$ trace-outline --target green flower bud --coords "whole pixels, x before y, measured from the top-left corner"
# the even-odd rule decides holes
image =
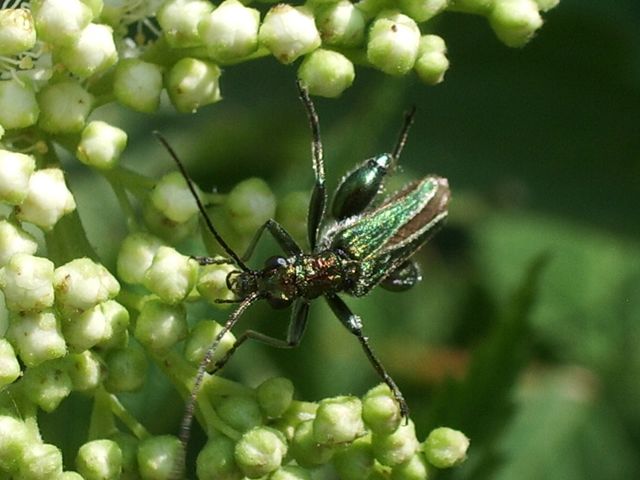
[[[14,254],[22,253],[32,255],[36,252],[38,245],[34,238],[28,233],[18,226],[11,222],[6,220],[0,220],[0,267],[5,266]],[[0,179],[5,172],[4,166],[0,166]],[[2,162],[2,151],[0,151],[0,165]]]
[[[328,50],[318,49],[305,57],[298,72],[298,77],[311,94],[331,98],[337,97],[353,83],[355,76],[355,72],[354,67],[350,60],[340,53]]]
[[[162,177],[155,186],[150,195],[150,199],[154,206],[156,208],[169,219],[177,223],[185,223],[198,213],[198,206],[192,194],[187,185],[186,181],[180,172],[172,172]]]
[[[0,338],[0,389],[14,382],[21,374],[21,369],[13,348],[9,342],[4,338]]]
[[[428,462],[432,465],[438,468],[449,468],[459,464],[466,459],[466,455],[469,445],[469,440],[462,432],[445,427],[440,427],[431,431],[424,443],[422,445],[422,449]]]
[[[39,125],[45,131],[55,134],[72,133],[79,132],[84,127],[86,119],[92,109],[93,103],[93,96],[89,93],[79,84],[73,81],[65,81],[55,84],[49,84],[42,89],[37,96],[40,109]]]
[[[139,348],[129,346],[125,348],[110,351],[105,359],[107,372],[107,377],[105,383],[105,387],[111,392],[131,392],[140,389],[145,381],[148,364],[146,354]]]
[[[115,95],[118,101],[124,105],[137,111],[148,113],[152,113],[157,110],[160,102],[160,97],[163,86],[162,75],[162,68],[158,65],[140,60],[135,58],[127,58],[119,61],[115,70],[113,89]]]
[[[491,11],[496,1],[497,0],[449,0],[448,10],[461,12],[466,13],[486,15]]]
[[[163,301],[170,304],[175,304],[184,300],[194,287],[198,276],[198,266],[197,262],[189,257],[182,255],[172,248],[162,246],[158,250],[149,269],[146,271],[143,282],[146,288],[157,295]]]
[[[84,311],[116,296],[121,289],[115,277],[102,265],[86,257],[73,260],[57,268],[54,273],[54,286],[57,304],[61,311],[73,313]]]
[[[78,159],[83,163],[99,169],[110,169],[116,166],[121,154],[125,147],[127,142],[127,136],[126,132],[105,122],[99,121],[91,121],[84,129],[76,153]]]
[[[306,240],[307,230],[307,219],[309,200],[309,192],[295,191],[287,194],[278,202],[276,217],[283,227],[296,239],[300,239],[300,242]]]
[[[266,380],[256,388],[256,393],[258,402],[262,411],[266,417],[271,419],[281,417],[290,406],[293,398],[294,388],[293,384],[288,378],[282,377],[274,377]]]
[[[67,46],[56,50],[56,54],[69,71],[81,78],[85,78],[95,74],[101,73],[116,63],[118,55],[114,41],[112,28],[106,25],[91,23],[85,27],[77,38]]]
[[[76,457],[76,468],[85,480],[116,480],[120,478],[122,467],[122,453],[117,443],[112,440],[104,439],[99,439],[88,442],[81,446]]]
[[[429,472],[427,463],[422,454],[416,454],[407,461],[392,468],[391,475],[391,480],[427,480],[429,476]]]
[[[63,333],[71,352],[78,353],[85,351],[94,346],[104,339],[107,333],[107,321],[99,304],[94,307],[88,309],[77,315],[65,320],[62,326]]]
[[[204,266],[199,269],[199,275],[198,282],[196,287],[201,296],[211,303],[215,303],[215,301],[220,299],[225,300],[230,300],[236,297],[227,285],[226,280],[228,274],[237,268],[231,264],[212,264]],[[1,235],[0,240],[1,243]]]
[[[373,23],[369,33],[369,38],[367,46],[367,58],[375,67],[390,75],[403,75],[413,68],[417,56],[420,39],[420,31],[414,20],[407,16],[394,11],[386,11],[379,15]]]
[[[37,122],[40,112],[33,87],[27,83],[23,83],[19,82],[15,79],[0,81],[0,123],[6,130],[25,128],[33,125]]]
[[[84,480],[84,479],[81,475],[76,472],[72,471],[64,471],[58,478],[58,480]]]
[[[57,479],[62,473],[63,466],[62,461],[62,453],[58,447],[52,444],[34,443],[30,443],[24,451],[19,467],[19,478],[25,480],[42,480]]]
[[[119,431],[109,437],[110,439],[116,442],[122,453],[122,474],[121,478],[124,480],[132,480],[140,478],[137,460],[138,449],[140,442],[136,437],[130,434]]]
[[[217,61],[226,62],[242,58],[256,51],[258,46],[258,31],[260,20],[260,15],[258,10],[246,7],[240,2],[236,0],[225,0],[212,12],[201,21],[198,28],[202,41],[207,48],[209,56]]]
[[[175,244],[192,236],[195,232],[199,225],[198,217],[194,216],[186,222],[178,223],[173,221],[167,217],[153,205],[149,197],[143,205],[143,209],[142,213],[145,224],[152,233],[170,244]]]
[[[320,46],[321,40],[315,24],[314,18],[310,10],[305,7],[296,7],[286,4],[278,4],[270,9],[264,19],[259,31],[259,41],[281,62],[285,64],[291,63],[299,57],[314,50]]]
[[[235,395],[226,397],[220,400],[216,406],[216,410],[219,416],[228,424],[238,431],[245,432],[262,424],[262,415],[258,403],[255,398],[247,395]]]
[[[35,169],[35,161],[32,156],[0,149],[0,201],[14,205],[19,205],[24,201],[28,193],[29,181]]]
[[[103,10],[104,5],[103,0],[81,0],[82,2],[83,3],[91,9],[92,15],[94,19],[99,17],[101,14]]]
[[[239,183],[234,187],[228,195],[225,205],[226,211],[235,230],[239,233],[247,235],[251,235],[269,219],[275,216],[276,202],[275,197],[268,185],[262,179],[254,178],[250,178]]]
[[[402,419],[398,404],[390,390],[386,384],[380,384],[367,392],[363,398],[362,416],[365,423],[372,432],[379,434],[391,434],[398,428]]]
[[[48,168],[35,171],[30,178],[27,196],[21,205],[16,208],[18,220],[31,222],[46,231],[52,229],[60,218],[76,209],[76,205],[73,196],[66,186],[62,170],[55,168]]]
[[[141,441],[139,445],[137,457],[140,475],[142,479],[155,480],[170,480],[174,478],[176,468],[183,455],[181,442],[178,438],[170,435],[164,435],[147,438]]]
[[[299,424],[296,429],[290,444],[290,453],[298,465],[307,468],[311,468],[328,463],[334,454],[336,448],[332,445],[319,444],[315,439],[313,432],[313,420],[308,420]]]
[[[244,434],[236,444],[235,449],[235,458],[236,462],[246,477],[253,479],[261,477],[278,469],[280,466],[287,450],[285,440],[281,433],[269,427],[257,427]]]
[[[404,13],[412,18],[417,22],[424,22],[438,14],[446,8],[449,0],[399,0],[398,4],[400,8]]]
[[[363,14],[353,3],[348,0],[341,0],[337,2],[325,5],[323,4],[317,9],[316,22],[323,44],[345,47],[355,47],[360,46],[364,42],[365,26],[365,19]]]
[[[434,85],[442,81],[445,73],[449,66],[449,62],[446,56],[446,45],[441,37],[434,35],[426,35],[420,38],[420,46],[418,52],[418,56],[414,68],[420,79],[427,84]]]
[[[89,24],[92,19],[92,10],[79,0],[36,0],[31,3],[31,8],[35,19],[37,32],[39,38],[55,45],[67,45],[71,43],[79,37],[83,29]]]
[[[533,36],[537,29],[541,27],[543,22],[538,10],[537,4],[532,0],[496,0],[495,5],[489,16],[489,22],[497,37],[508,46],[513,47],[520,47],[526,44]]]
[[[280,468],[269,475],[269,480],[311,480],[312,478],[310,472],[300,467],[296,466],[289,465]]]
[[[54,264],[48,259],[25,254],[19,253],[12,256],[8,263],[0,272],[0,286],[4,292],[6,307],[13,312],[35,311],[42,310],[53,305],[54,296],[53,283]]]
[[[236,464],[234,456],[235,444],[232,440],[224,436],[220,435],[210,439],[198,455],[196,462],[196,472],[199,480],[241,480],[244,476]]]
[[[161,354],[165,353],[169,350],[178,342],[186,337],[188,328],[187,324],[185,307],[181,304],[173,305],[169,305],[158,300],[149,300],[143,306],[137,319],[134,335],[140,343],[154,352]]]
[[[221,71],[215,64],[192,58],[183,58],[172,67],[167,78],[167,90],[174,106],[180,113],[191,113],[203,106],[217,102],[221,99],[219,88],[219,79]]]
[[[157,18],[169,45],[180,48],[198,46],[202,44],[198,31],[198,24],[212,11],[213,7],[208,1],[200,0],[167,0],[157,12]]]
[[[21,421],[10,416],[6,415],[0,415],[0,468],[5,472],[9,472],[17,470],[19,461],[20,461],[25,450],[33,440],[26,425]]]
[[[70,377],[66,371],[65,366],[60,360],[52,360],[41,364],[35,367],[31,367],[26,369],[23,376],[22,383],[26,397],[37,405],[46,412],[51,412],[57,408],[61,401],[65,399],[71,392],[72,388],[72,383]]]
[[[207,351],[212,344],[223,327],[219,324],[211,320],[201,320],[193,328],[185,344],[184,356],[190,362],[195,365],[199,365],[202,361]],[[211,359],[212,368],[218,360],[222,359],[229,349],[234,345],[236,340],[234,335],[228,330],[222,338]]]
[[[394,432],[390,434],[378,434],[374,433],[372,436],[372,447],[376,458],[381,464],[391,466],[398,465],[407,461],[417,452],[420,446],[415,434],[415,425],[410,421],[402,425]]]
[[[22,8],[8,8],[0,10],[0,56],[10,56],[15,55],[30,49],[35,46],[36,40],[36,33],[33,18],[29,10]]]
[[[158,249],[163,245],[162,241],[151,235],[143,233],[133,233],[126,237],[121,245],[117,260],[117,272],[119,277],[127,283],[140,284],[144,281],[144,275],[151,265]]]
[[[333,459],[333,464],[338,474],[342,480],[356,480],[369,478],[375,465],[375,461],[369,437],[363,437],[357,439],[352,443],[341,450],[337,451]]]
[[[317,404],[315,403],[297,401],[299,402],[293,402],[289,408],[285,412],[281,418],[274,422],[274,426],[280,431],[282,432],[286,439],[291,440],[294,438],[295,432],[299,425],[303,422],[314,419],[317,408]]]
[[[60,331],[60,325],[53,311],[44,311],[17,315],[13,317],[7,333],[23,362],[30,367],[38,365],[46,361],[62,357],[66,354],[66,347],[65,340]]]
[[[96,308],[100,308],[105,319],[105,336],[96,344],[103,349],[120,348],[127,347],[128,341],[129,311],[120,304],[113,300],[109,300],[98,305]]]
[[[90,391],[98,387],[103,379],[104,371],[101,360],[93,351],[86,351],[79,354],[71,354],[66,358],[67,370],[73,386],[73,391]]]
[[[362,410],[362,405],[358,397],[344,396],[337,397],[324,399],[320,401],[314,422],[313,429],[314,437],[317,443],[333,445],[350,442],[364,433],[364,425],[361,418]]]

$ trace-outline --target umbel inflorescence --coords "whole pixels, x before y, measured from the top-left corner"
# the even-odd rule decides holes
[[[297,64],[297,76],[313,95],[336,97],[354,82],[356,66],[374,68],[391,75],[415,74],[427,84],[440,83],[449,65],[444,39],[429,32],[431,20],[449,11],[483,15],[502,42],[509,46],[523,46],[543,23],[540,14],[556,5],[557,0],[405,0],[317,1],[299,5],[226,1],[217,5],[205,0],[0,0],[0,283],[4,300],[0,329],[0,478],[175,478],[182,460],[181,444],[174,435],[152,436],[118,400],[117,393],[137,391],[144,383],[149,361],[156,363],[184,397],[191,390],[199,362],[221,327],[210,319],[187,319],[186,303],[231,298],[225,282],[229,265],[200,265],[171,246],[199,232],[198,211],[182,177],[174,172],[158,180],[144,177],[118,164],[127,142],[127,132],[90,116],[99,105],[115,102],[140,112],[155,113],[165,90],[176,111],[189,112],[220,100],[220,68],[270,55],[283,64]],[[210,439],[197,458],[197,476],[202,479],[268,478],[272,480],[310,478],[310,470],[329,463],[341,478],[422,479],[430,468],[452,467],[464,459],[469,442],[463,434],[447,428],[435,429],[422,443],[417,440],[412,422],[402,423],[396,403],[385,385],[374,388],[363,397],[337,397],[311,403],[293,400],[293,385],[286,379],[274,377],[254,389],[208,374],[198,400],[197,417]],[[85,235],[57,153],[64,148],[110,183],[131,229],[120,248],[116,271],[106,269]],[[276,215],[276,200],[264,181],[249,178],[226,194],[200,192],[205,203],[216,210],[216,221],[227,223],[228,237],[245,244],[259,226]],[[43,440],[38,424],[38,411],[53,412],[69,395],[87,395],[93,404],[86,441],[73,458],[62,458],[61,448]],[[294,195],[281,201],[290,224],[304,223],[304,199]],[[220,358],[233,343],[233,335],[227,334],[215,355]]]

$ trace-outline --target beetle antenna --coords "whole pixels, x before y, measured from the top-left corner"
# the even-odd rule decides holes
[[[190,435],[190,430],[196,406],[197,396],[203,381],[207,366],[210,364],[214,354],[225,334],[232,329],[247,308],[260,298],[259,293],[255,292],[245,298],[233,312],[208,349],[199,365],[189,397],[186,404],[184,414],[180,426],[179,438],[182,444],[183,448],[182,468],[184,468],[186,450]]]
[[[416,109],[415,105],[404,114],[404,123],[392,154],[394,161],[398,159],[406,143],[409,131],[415,117]]]
[[[152,132],[158,139],[168,152],[178,167],[192,195],[196,202],[198,209],[204,220],[208,230],[214,237],[218,243],[223,249],[233,260],[238,267],[244,271],[251,271],[240,258],[231,248],[226,242],[215,228],[209,217],[199,196],[195,188],[194,183],[183,164],[173,149],[159,131]]]

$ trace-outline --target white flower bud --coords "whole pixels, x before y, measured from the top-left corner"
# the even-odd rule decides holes
[[[4,338],[0,338],[0,388],[2,388],[16,380],[21,375],[21,369],[13,348],[9,342]]]
[[[117,264],[117,268],[118,276],[127,283],[138,284],[142,283],[146,272],[151,265],[158,249],[163,246],[163,242],[155,237],[144,233],[134,233],[125,238],[122,244],[118,255]]]
[[[70,72],[82,78],[88,77],[94,74],[102,72],[117,62],[118,56],[114,41],[112,28],[106,25],[90,23],[71,44],[56,51],[60,59]]]
[[[50,260],[22,253],[14,254],[4,268],[0,270],[0,286],[3,290],[7,308],[13,312],[39,311],[52,306],[54,301],[53,279],[54,265]]]
[[[520,47],[526,44],[533,36],[537,29],[541,27],[543,22],[540,16],[536,2],[532,0],[496,0],[496,3],[489,17],[490,24],[498,38],[509,47]]]
[[[106,336],[108,332],[107,321],[100,305],[97,305],[79,314],[64,320],[62,327],[63,334],[71,352],[80,353],[91,348],[103,340]]]
[[[176,47],[190,47],[202,45],[198,31],[198,25],[214,7],[210,2],[202,0],[168,0],[162,6],[157,13],[157,18],[169,45]]]
[[[0,201],[14,205],[18,205],[22,203],[28,194],[29,181],[35,169],[35,161],[32,156],[0,149]]]
[[[398,0],[398,5],[403,12],[412,18],[417,22],[423,22],[431,18],[442,11],[446,8],[449,0]]]
[[[444,40],[440,37],[436,35],[424,35],[420,40],[418,55],[414,68],[420,79],[427,84],[434,85],[442,81],[449,66],[449,62],[446,56],[446,46]]]
[[[485,15],[489,14],[493,7],[496,0],[449,0],[448,10],[466,13]]]
[[[159,65],[132,58],[128,58],[119,61],[115,71],[114,86],[113,85],[114,93],[119,102],[135,110],[147,113],[151,113],[156,111],[159,105],[161,92],[163,87],[162,78],[162,69]]]
[[[355,76],[355,72],[354,67],[350,60],[340,53],[328,50],[318,49],[305,57],[298,72],[298,77],[308,90],[310,94],[333,98],[338,96],[353,83]]]
[[[270,9],[264,19],[259,31],[259,41],[281,62],[286,64],[291,63],[299,57],[314,50],[320,46],[321,39],[312,14],[306,7],[296,7],[286,4],[278,4]]]
[[[38,102],[41,109],[39,123],[42,129],[50,133],[73,133],[78,132],[84,127],[86,119],[91,111],[93,103],[93,96],[89,93],[79,84],[73,81],[64,81],[59,83],[47,85],[38,93]]]
[[[192,58],[183,58],[174,65],[169,73],[167,81],[167,90],[173,104],[178,111],[184,113],[192,113],[202,106],[216,102],[221,99],[219,87],[220,70],[215,64]]]
[[[53,282],[56,298],[56,303],[61,310],[68,313],[81,312],[114,297],[119,293],[120,287],[116,279],[103,265],[99,264],[88,258],[77,258],[55,269]]]
[[[33,237],[18,226],[11,222],[6,220],[0,220],[0,267],[5,266],[14,254],[23,253],[31,255],[35,253],[37,249],[37,243]],[[0,165],[0,171],[3,169]]]
[[[121,154],[125,147],[127,142],[127,136],[126,132],[105,122],[99,121],[92,121],[83,130],[80,142],[77,148],[76,154],[79,160],[88,165],[101,169],[109,169],[114,167],[117,163]]]
[[[145,274],[144,283],[146,288],[157,295],[163,301],[170,304],[178,303],[185,299],[194,287],[197,280],[198,272],[198,265],[196,261],[186,256],[182,255],[172,248],[163,246],[159,248],[150,267]]]
[[[40,112],[34,89],[27,83],[21,83],[14,79],[9,80],[0,81],[0,124],[6,129],[19,129],[34,125],[37,121]]]
[[[91,9],[79,0],[37,0],[32,2],[31,7],[34,15],[38,37],[47,42],[57,45],[67,45],[71,43],[79,36],[81,32],[92,20],[92,13]]]
[[[36,33],[32,16],[29,10],[22,8],[10,8],[0,10],[0,56],[4,55],[9,56],[17,54],[30,49],[35,45],[36,39]]]
[[[188,328],[186,317],[186,310],[184,305],[169,305],[157,300],[146,301],[136,321],[135,332],[134,334],[137,340],[145,346],[153,351],[161,354],[166,352],[178,342],[182,340],[187,336]]]
[[[356,47],[361,45],[364,41],[365,27],[365,21],[363,13],[349,0],[340,0],[340,1],[319,7],[316,17],[316,21],[323,43],[330,45],[336,45],[346,47]]]
[[[73,196],[66,186],[62,170],[55,168],[37,170],[30,178],[28,194],[21,206],[16,207],[18,219],[32,223],[46,230],[50,230],[61,217],[74,210],[76,206]]]
[[[211,303],[215,303],[215,301],[220,299],[229,300],[236,296],[229,289],[226,282],[227,277],[230,272],[236,270],[235,266],[231,264],[213,264],[204,266],[200,268],[197,289],[201,296]]]
[[[225,0],[212,12],[201,21],[198,27],[202,41],[207,48],[208,54],[215,60],[224,62],[244,57],[254,52],[258,46],[258,33],[260,17],[259,11],[245,6],[237,0]]]
[[[407,73],[413,66],[417,57],[420,38],[420,31],[414,20],[407,16],[393,11],[386,11],[379,15],[370,29],[367,50],[367,58],[374,66],[386,73],[393,75],[402,75]]]
[[[161,178],[153,190],[150,195],[150,199],[154,206],[168,218],[177,223],[184,223],[198,213],[198,208],[194,198],[191,193],[184,178],[179,172],[171,172]]]
[[[22,361],[29,367],[35,366],[45,361],[63,357],[66,353],[66,343],[60,331],[59,323],[54,313],[50,309],[40,312],[34,312],[13,316],[7,335],[15,347]]]

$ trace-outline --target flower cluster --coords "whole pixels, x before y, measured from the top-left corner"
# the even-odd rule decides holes
[[[0,0],[0,284],[4,305],[0,323],[0,476],[31,479],[175,478],[184,452],[175,436],[152,436],[121,404],[116,394],[138,390],[144,384],[149,360],[155,362],[185,398],[191,392],[199,363],[222,327],[210,319],[187,319],[186,302],[233,299],[225,281],[232,267],[224,261],[204,267],[172,246],[199,231],[198,208],[183,178],[174,172],[156,181],[122,167],[118,161],[128,142],[125,131],[91,116],[97,107],[111,101],[140,112],[155,113],[165,92],[178,112],[190,112],[220,100],[220,68],[270,55],[283,64],[297,64],[297,76],[311,94],[335,98],[354,82],[356,66],[374,68],[393,76],[415,73],[426,84],[439,84],[449,66],[444,39],[429,32],[432,18],[449,10],[485,16],[498,38],[508,46],[524,46],[542,24],[541,13],[555,6],[558,0],[318,0],[298,5],[225,0],[216,5],[207,0]],[[373,389],[362,398],[338,397],[312,404],[293,400],[293,387],[287,379],[274,378],[253,389],[206,373],[195,414],[210,438],[197,460],[198,478],[310,479],[308,468],[331,463],[342,478],[424,479],[429,468],[447,468],[463,461],[469,441],[460,433],[446,428],[434,430],[423,443],[417,440],[412,422],[402,424],[396,404],[384,385]],[[104,267],[85,235],[57,153],[62,147],[108,181],[132,230],[121,244],[115,275]],[[253,178],[240,183],[227,194],[199,192],[204,204],[215,211],[216,227],[236,245],[248,244],[254,232],[268,219],[281,215],[282,222],[291,232],[305,231],[306,195],[297,192],[277,203],[264,181]],[[89,434],[74,460],[62,458],[61,448],[43,441],[38,426],[38,411],[52,412],[74,392],[92,397],[93,409]],[[234,336],[227,332],[213,358],[214,362],[233,346]],[[64,470],[73,464],[78,473]]]

